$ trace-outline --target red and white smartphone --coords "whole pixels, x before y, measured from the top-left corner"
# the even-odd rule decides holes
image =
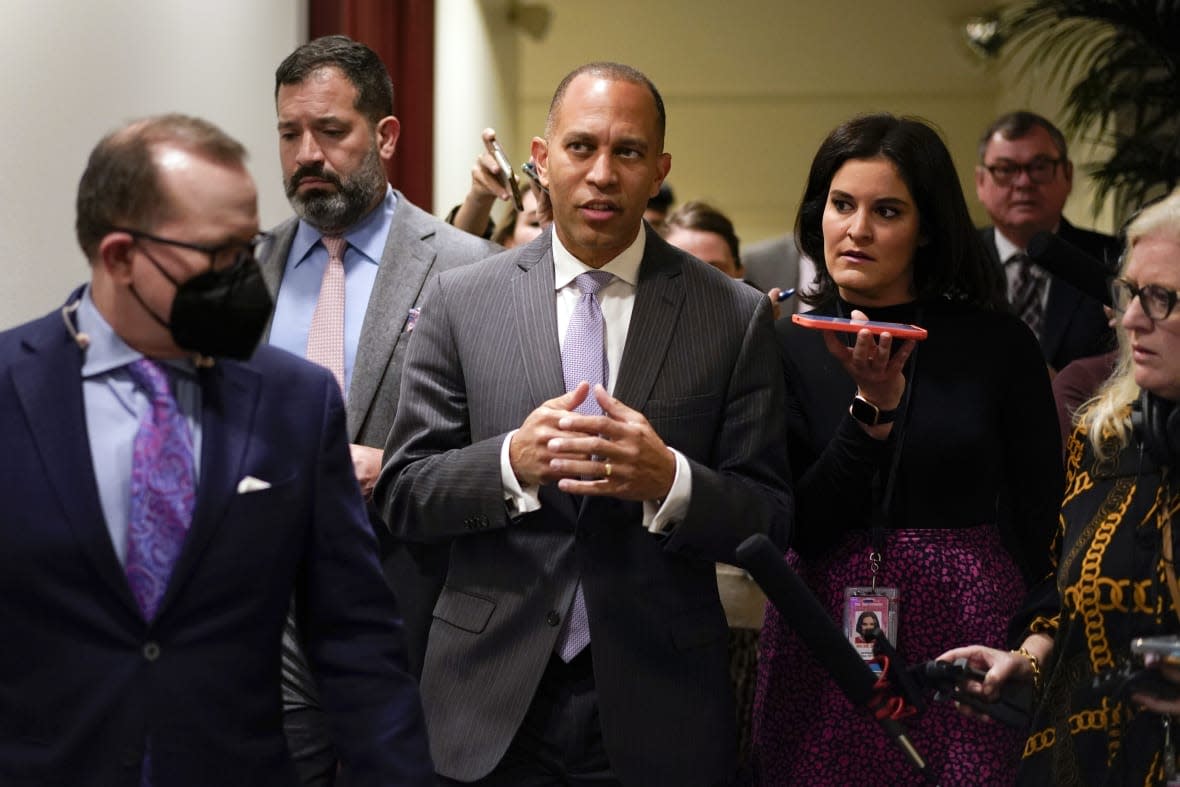
[[[794,314],[790,317],[794,323],[808,329],[835,331],[854,333],[866,329],[876,336],[886,332],[897,338],[920,341],[927,338],[929,332],[917,325],[878,321],[855,321],[847,318],[802,314]]]

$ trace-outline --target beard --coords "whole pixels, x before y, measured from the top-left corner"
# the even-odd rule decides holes
[[[284,184],[289,201],[298,216],[322,232],[341,231],[355,224],[384,195],[388,180],[375,143],[369,150],[361,164],[354,172],[343,177],[326,170],[322,162],[298,168]],[[321,179],[335,186],[334,191],[316,190],[300,194],[298,190],[299,183],[306,177]]]

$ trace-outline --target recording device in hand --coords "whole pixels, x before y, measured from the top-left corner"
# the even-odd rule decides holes
[[[1112,306],[1110,283],[1114,273],[1106,263],[1093,257],[1051,232],[1039,232],[1030,239],[1026,249],[1027,255],[1033,262],[1083,293],[1107,306]]]
[[[737,563],[749,572],[781,616],[852,703],[873,715],[886,733],[903,751],[911,763],[929,783],[934,783],[934,778],[923,759],[913,746],[900,722],[890,718],[878,718],[870,711],[877,679],[841,630],[796,573],[786,563],[780,551],[766,535],[756,534],[743,541],[737,549]]]
[[[1131,418],[1133,435],[1153,461],[1161,467],[1174,467],[1180,452],[1180,411],[1175,402],[1165,399],[1143,389],[1138,401],[1132,406]]]
[[[953,662],[929,661],[914,668],[911,673],[916,681],[923,689],[935,691],[935,699],[949,699],[967,706],[1004,724],[1013,728],[1027,731],[1030,720],[1031,693],[1017,689],[1003,691],[995,702],[987,702],[961,689],[969,681],[984,682],[987,673],[970,667],[966,659],[962,658]]]

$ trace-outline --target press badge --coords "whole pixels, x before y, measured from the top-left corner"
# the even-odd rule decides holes
[[[865,637],[870,632],[883,632],[891,644],[896,645],[899,608],[899,592],[898,588],[858,586],[845,588],[843,624],[845,634],[862,658],[869,662],[874,656],[874,648],[871,636]]]

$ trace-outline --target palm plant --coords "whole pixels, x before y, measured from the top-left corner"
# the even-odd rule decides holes
[[[1067,90],[1063,125],[1070,135],[1092,135],[1101,159],[1085,167],[1095,184],[1093,211],[1097,214],[1109,197],[1116,216],[1123,217],[1157,194],[1168,191],[1180,183],[1180,0],[1034,0],[1009,4],[1002,11],[1003,27],[1009,38],[1002,51],[1007,55],[1024,59],[1019,68],[1024,75],[1036,68]]]

